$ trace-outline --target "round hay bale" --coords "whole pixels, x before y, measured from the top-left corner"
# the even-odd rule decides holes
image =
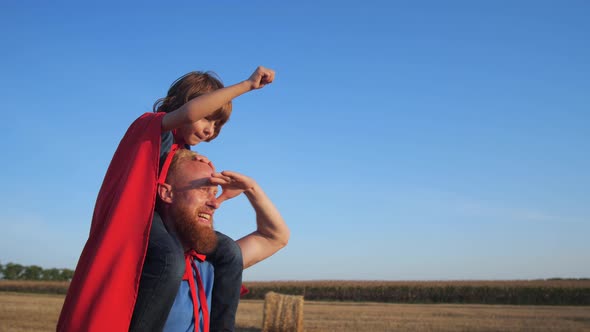
[[[265,296],[265,300],[263,314],[263,319],[262,332],[303,332],[303,310],[304,296],[286,295],[273,292],[268,292]]]

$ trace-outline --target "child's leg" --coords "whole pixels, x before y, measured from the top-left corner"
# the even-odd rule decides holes
[[[155,212],[150,233],[148,248],[142,271],[138,293],[129,331],[162,331],[170,310],[177,294],[180,283],[185,270],[184,255],[181,245],[167,231],[159,215]]]
[[[210,332],[225,331],[234,331],[235,319],[239,300],[242,281],[243,263],[241,250],[235,241],[221,233],[217,232],[218,244],[215,250],[212,254],[207,255],[207,260],[213,264],[214,268],[214,282],[210,315]]]

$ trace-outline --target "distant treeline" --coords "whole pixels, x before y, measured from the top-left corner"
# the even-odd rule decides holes
[[[418,282],[404,281],[384,281],[380,282],[366,281],[313,281],[245,282],[245,286],[249,289],[249,293],[242,298],[262,300],[267,292],[272,291],[285,294],[298,295],[303,295],[305,300],[398,303],[431,304],[440,303],[477,304],[532,305],[590,305],[590,279],[551,279],[547,280],[483,281],[422,281]],[[30,281],[22,280],[0,280],[0,291],[39,293],[66,294],[70,282],[44,281]]]
[[[57,294],[66,295],[69,285],[69,281],[41,281],[19,280],[0,280],[0,292],[13,292],[26,293],[49,294]]]
[[[45,281],[68,281],[72,279],[74,271],[69,269],[59,269],[55,268],[45,269],[39,266],[34,265],[28,266],[24,266],[20,264],[12,263],[7,263],[6,265],[0,264],[0,279],[9,280],[22,280]]]
[[[243,299],[263,299],[265,294],[270,291],[294,295],[303,295],[306,300],[399,303],[429,304],[435,303],[481,304],[540,305],[590,305],[590,279],[556,279],[554,280],[512,281],[460,281],[438,282],[433,281],[417,282],[350,282],[344,281],[322,282],[259,282],[245,283],[250,292]]]

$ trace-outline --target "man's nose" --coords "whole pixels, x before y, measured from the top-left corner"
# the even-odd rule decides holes
[[[209,196],[207,203],[208,206],[214,209],[217,209],[220,205],[220,204],[217,200],[215,195],[214,194]]]

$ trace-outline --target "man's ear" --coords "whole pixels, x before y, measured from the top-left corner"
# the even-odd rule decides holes
[[[161,200],[166,203],[172,203],[173,198],[173,194],[171,185],[166,183],[158,183],[157,193]]]

